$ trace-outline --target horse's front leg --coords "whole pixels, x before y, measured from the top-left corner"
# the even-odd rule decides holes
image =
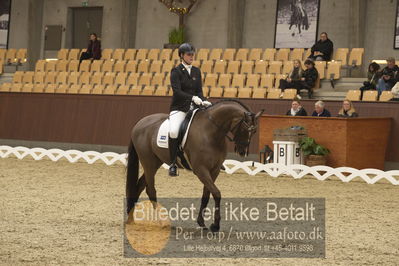
[[[203,228],[206,228],[204,220],[203,213],[205,209],[206,208],[209,201],[210,195],[210,191],[204,185],[203,191],[203,195],[202,195],[200,208],[197,220],[198,225]]]
[[[204,189],[207,189],[212,196],[213,196],[215,203],[214,223],[210,226],[211,231],[214,232],[218,232],[220,228],[220,222],[221,218],[220,211],[221,193],[219,189],[215,186],[214,180],[211,176],[208,169],[201,169],[193,172],[198,176],[200,180],[204,185]]]

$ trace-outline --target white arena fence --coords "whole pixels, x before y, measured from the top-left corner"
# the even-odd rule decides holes
[[[291,176],[295,179],[299,179],[305,176],[310,175],[321,181],[325,180],[331,177],[336,177],[345,182],[349,182],[356,178],[360,178],[369,184],[374,184],[379,181],[384,179],[394,185],[399,185],[399,170],[383,171],[376,169],[365,169],[359,170],[354,168],[346,167],[333,168],[326,166],[315,166],[311,167],[297,164],[293,165],[284,165],[272,163],[270,164],[262,164],[257,162],[249,161],[242,162],[234,160],[226,160],[224,163],[226,174],[232,174],[238,171],[242,171],[250,175],[265,173],[273,177],[277,177],[281,175],[287,175]],[[102,153],[94,151],[64,150],[58,149],[29,148],[18,146],[19,147],[0,146],[0,158],[5,158],[14,156],[19,159],[23,159],[29,156],[36,160],[49,159],[53,161],[57,161],[61,159],[65,159],[72,163],[74,163],[82,160],[90,164],[101,161],[107,165],[112,165],[118,163],[126,164],[127,153],[120,154],[112,152],[108,152]],[[167,168],[165,164],[162,167]]]

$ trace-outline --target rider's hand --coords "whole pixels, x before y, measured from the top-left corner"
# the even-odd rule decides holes
[[[192,100],[195,104],[199,106],[203,104],[203,101],[198,96],[194,96],[193,95]]]
[[[203,101],[202,105],[206,107],[208,107],[212,105],[212,103],[208,101]]]

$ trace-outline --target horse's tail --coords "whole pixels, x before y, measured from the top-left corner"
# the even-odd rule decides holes
[[[138,184],[139,164],[139,158],[133,143],[131,139],[129,144],[128,151],[127,166],[126,187],[126,193],[127,213],[131,212],[130,211],[134,206],[138,198],[137,191]]]

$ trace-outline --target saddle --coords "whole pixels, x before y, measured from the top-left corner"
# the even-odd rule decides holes
[[[195,109],[189,111],[186,116],[180,127],[179,131],[178,138],[179,147],[177,155],[180,160],[181,164],[185,169],[192,170],[189,162],[184,153],[184,148],[192,121],[196,113],[200,109]],[[161,125],[158,131],[157,138],[157,146],[161,148],[168,148],[169,128],[169,119],[166,119]]]

